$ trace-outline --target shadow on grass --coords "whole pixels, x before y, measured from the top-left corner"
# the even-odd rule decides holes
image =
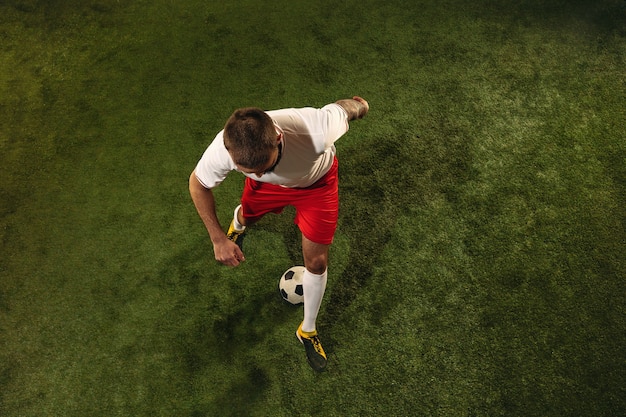
[[[243,281],[250,272],[245,266],[227,271],[228,279],[224,279],[222,268],[217,262],[207,259],[206,242],[199,242],[193,249],[182,251],[170,259],[163,268],[158,281],[163,290],[175,289],[178,303],[172,309],[171,323],[185,323],[185,329],[177,337],[182,358],[189,372],[194,372],[204,367],[209,358],[203,358],[201,352],[206,351],[208,347],[226,361],[230,360],[242,350],[250,350],[252,346],[263,341],[264,335],[272,334],[272,329],[289,318],[284,314],[286,305],[280,297],[277,290],[259,291],[257,287],[264,287],[271,284],[261,281],[253,286]],[[243,298],[241,303],[233,303],[233,298]],[[263,271],[254,271],[262,275]]]
[[[145,355],[147,351],[157,356],[171,357],[172,366],[168,376],[171,385],[177,389],[180,395],[196,398],[190,415],[206,415],[216,413],[226,416],[251,415],[256,403],[255,399],[264,397],[271,380],[263,368],[266,360],[255,356],[256,351],[266,351],[277,326],[291,318],[285,312],[285,304],[276,291],[259,291],[258,287],[268,284],[263,282],[252,285],[242,279],[251,271],[242,268],[225,270],[211,259],[207,259],[207,242],[199,240],[190,243],[190,247],[181,250],[165,262],[157,278],[146,285],[156,287],[159,299],[168,305],[163,310],[162,319],[155,322],[153,329],[146,329],[144,340],[128,348],[127,356]],[[217,395],[210,403],[200,397],[201,388],[208,385],[215,387]],[[240,296],[244,301],[232,302]],[[146,293],[155,293],[153,288]],[[152,381],[147,384],[159,384]]]
[[[412,132],[396,133],[384,138],[377,138],[344,153],[340,160],[341,226],[343,232],[349,236],[351,250],[348,264],[342,276],[338,277],[321,323],[331,328],[353,301],[362,287],[370,280],[387,244],[393,237],[393,233],[398,217],[410,213],[412,207],[421,207],[433,197],[443,194],[449,199],[454,200],[458,185],[469,177],[469,141],[466,135],[441,113],[429,119],[436,125],[437,134],[426,133],[420,136]],[[388,293],[384,301],[373,307],[380,310],[372,316],[382,317],[403,298]]]
[[[253,415],[256,408],[256,402],[261,399],[271,383],[268,375],[264,370],[257,367],[251,367],[246,374],[244,379],[234,384],[215,402],[214,406],[221,416],[231,416],[236,417],[240,416]]]

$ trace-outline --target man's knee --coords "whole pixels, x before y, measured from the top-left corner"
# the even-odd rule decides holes
[[[323,274],[326,270],[328,262],[329,247],[330,245],[319,244],[312,241],[303,236],[302,246],[305,265],[306,269],[310,272],[318,275]]]
[[[305,253],[304,260],[304,265],[309,272],[313,274],[319,275],[323,274],[328,266],[328,253],[321,253],[313,256],[307,256]]]
[[[325,258],[320,257],[307,261],[305,261],[305,266],[308,271],[314,274],[319,275],[323,274],[326,271],[327,267],[327,259]]]

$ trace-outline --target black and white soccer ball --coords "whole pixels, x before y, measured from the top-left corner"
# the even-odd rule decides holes
[[[282,276],[279,282],[279,288],[282,298],[288,302],[295,305],[301,304],[304,302],[302,281],[305,268],[304,266],[295,266],[288,269]]]

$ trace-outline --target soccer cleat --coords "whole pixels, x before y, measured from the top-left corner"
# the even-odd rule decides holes
[[[303,332],[301,323],[296,332],[296,335],[300,342],[304,345],[309,365],[316,371],[320,372],[324,370],[327,364],[327,358],[318,336],[317,331],[311,332]]]
[[[234,221],[231,221],[226,237],[238,245],[241,250],[242,248],[243,240],[245,236],[246,231],[245,229],[241,231],[237,231],[234,226]]]

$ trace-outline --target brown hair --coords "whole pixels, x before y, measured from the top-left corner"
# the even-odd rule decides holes
[[[236,164],[246,168],[253,169],[261,167],[269,163],[273,151],[277,146],[277,135],[273,121],[263,110],[253,107],[236,109],[226,122],[224,130],[224,144]]]

